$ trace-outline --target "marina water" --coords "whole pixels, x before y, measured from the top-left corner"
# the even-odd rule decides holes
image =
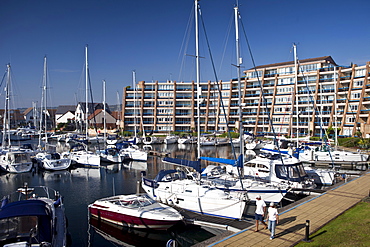
[[[0,196],[2,197],[11,193],[26,183],[31,187],[41,185],[49,187],[59,191],[64,198],[65,208],[68,221],[68,229],[70,233],[72,242],[71,246],[150,246],[165,246],[170,239],[175,239],[179,246],[191,246],[217,235],[223,231],[190,225],[175,227],[168,232],[143,231],[112,227],[112,226],[95,222],[90,222],[87,206],[98,199],[114,195],[125,194],[135,194],[140,188],[141,172],[145,171],[148,178],[154,178],[161,169],[173,169],[172,165],[164,164],[161,157],[149,156],[147,162],[134,162],[105,165],[100,168],[74,167],[65,171],[49,172],[35,168],[32,172],[20,174],[0,174]],[[153,150],[176,158],[196,160],[196,145],[186,144],[158,144],[152,146]],[[230,146],[222,146],[218,147],[202,147],[201,152],[202,156],[233,158]],[[58,151],[70,149],[67,144],[55,143]],[[36,139],[32,144],[37,144]]]

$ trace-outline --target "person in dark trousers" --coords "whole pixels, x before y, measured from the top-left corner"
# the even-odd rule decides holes
[[[267,225],[264,221],[264,216],[266,212],[266,204],[264,200],[262,199],[260,195],[259,194],[256,198],[256,204],[255,217],[256,227],[255,231],[258,232],[259,228],[259,222],[260,222],[264,225],[264,229],[268,228],[267,227]]]

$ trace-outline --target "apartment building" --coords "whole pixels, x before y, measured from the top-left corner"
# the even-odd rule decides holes
[[[259,66],[245,71],[239,87],[238,79],[233,79],[227,82],[200,82],[198,91],[196,82],[178,82],[174,81],[158,82],[149,82],[141,81],[133,88],[128,87],[124,88],[122,113],[123,117],[121,127],[128,131],[138,131],[166,133],[175,131],[180,132],[191,132],[197,130],[198,106],[197,101],[199,96],[199,113],[201,132],[234,131],[239,129],[239,120],[241,116],[244,131],[256,134],[270,134],[274,132],[279,135],[296,136],[320,136],[328,129],[338,129],[338,136],[354,136],[360,132],[366,138],[370,133],[370,120],[369,116],[370,106],[369,62],[365,65],[359,66],[355,64],[348,66],[338,66],[330,56],[321,57]],[[239,91],[242,95],[239,102]]]

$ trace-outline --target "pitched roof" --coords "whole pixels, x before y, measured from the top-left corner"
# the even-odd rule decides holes
[[[111,117],[112,115],[115,119],[119,119],[120,113],[119,111],[114,111],[111,113]]]
[[[104,109],[104,104],[102,103],[88,103],[88,109],[89,113],[92,112],[92,114],[95,110],[100,109]],[[84,102],[80,102],[78,103],[81,107],[82,112],[85,113],[86,107],[86,103]],[[106,111],[107,113],[111,113],[110,109],[109,108],[108,104],[105,104]]]
[[[58,106],[58,107],[56,111],[56,114],[64,114],[68,112],[69,111],[74,113],[76,109],[76,106],[74,105],[62,105]]]
[[[299,61],[301,64],[306,63],[324,61],[328,61],[335,65],[337,65],[334,60],[333,60],[331,56],[324,56],[322,57],[312,58],[299,60]],[[294,63],[294,61],[290,61],[286,62],[283,62],[271,64],[257,66],[254,68],[250,68],[249,70],[266,68],[273,67],[278,67],[282,66],[293,65]]]
[[[33,107],[30,107],[26,109],[23,113],[23,115],[26,115],[33,110]]]
[[[90,120],[97,116],[98,115],[103,112],[103,109],[96,109],[94,113],[89,115],[88,120]],[[114,115],[115,114],[112,114],[107,111],[106,110],[106,114],[108,114],[114,118],[117,119]]]

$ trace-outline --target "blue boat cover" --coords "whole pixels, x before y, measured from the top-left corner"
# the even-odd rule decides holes
[[[207,160],[212,162],[223,163],[221,164],[226,164],[238,167],[243,167],[243,158],[242,160],[243,155],[240,155],[237,160],[221,158],[205,157],[200,157],[201,160]]]
[[[205,160],[209,161],[214,162],[225,164],[227,164],[235,166],[236,160],[230,159],[221,158],[205,157],[200,157],[201,160]]]
[[[18,201],[7,204],[3,206],[0,210],[0,219],[22,216],[34,216],[51,215],[51,211],[46,202],[39,200],[25,200],[21,201]]]
[[[186,166],[194,168],[195,170],[199,172],[201,171],[201,167],[199,159],[198,161],[194,161],[182,159],[178,159],[169,157],[165,157],[164,159],[163,157],[163,162],[173,163],[171,164]]]

